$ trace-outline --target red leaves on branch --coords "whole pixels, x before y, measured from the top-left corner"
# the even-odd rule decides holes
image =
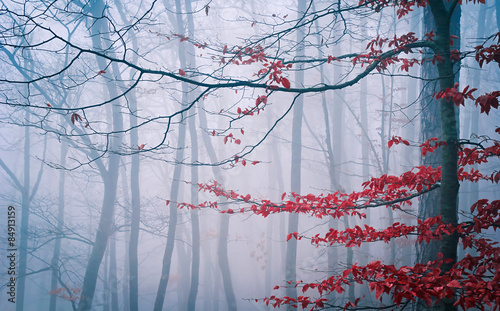
[[[393,144],[398,145],[400,143],[402,143],[408,146],[411,144],[406,140],[405,140],[398,136],[392,136],[391,140],[388,141],[388,148],[391,148]]]
[[[257,97],[255,102],[255,106],[253,107],[241,109],[243,108],[239,107],[238,106],[237,111],[238,117],[248,116],[252,116],[256,113],[258,116],[260,113],[260,111],[263,111],[268,99],[266,95],[262,95],[258,97]],[[243,135],[244,134],[243,130],[241,130]],[[264,105],[259,105],[262,103]]]
[[[99,75],[101,75],[107,72],[105,70],[101,70],[100,71],[99,70],[97,74]]]
[[[429,41],[434,41],[434,39],[433,39],[435,36],[434,32],[432,29],[430,32],[425,34],[426,39],[424,40]]]
[[[256,100],[255,105],[257,106],[261,103],[265,104],[263,105],[267,104],[267,97],[266,95],[263,95],[259,96]]]
[[[498,109],[499,105],[498,97],[500,96],[500,91],[493,91],[495,92],[488,93],[477,98],[475,103],[477,107],[479,105],[481,108],[481,113],[485,113],[488,115],[492,107],[493,108]]]
[[[233,135],[234,134],[230,133],[224,137],[224,144],[228,143],[226,142],[231,142],[236,144],[239,145],[241,144],[241,140],[240,139],[236,139]]]
[[[287,243],[293,236],[296,240],[300,240],[301,238],[297,232],[293,232],[293,233],[288,234],[286,239]]]
[[[179,69],[179,75],[184,76],[186,75],[185,71],[181,69]]]
[[[73,125],[74,124],[75,124],[76,121],[80,121],[80,122],[82,121],[82,117],[77,113],[72,113],[71,117],[70,118],[70,119]]]
[[[454,102],[456,106],[462,105],[465,106],[465,99],[470,99],[474,100],[474,96],[472,94],[473,92],[477,90],[478,89],[473,88],[469,90],[469,86],[466,86],[464,90],[460,93],[457,89],[458,87],[458,83],[455,83],[455,86],[452,88],[448,88],[444,91],[442,91],[438,92],[435,96],[436,99],[440,99],[443,98],[447,100],[445,101],[450,101],[450,100]]]
[[[500,97],[500,91],[496,91],[482,95],[475,99],[472,93],[478,89],[474,88],[469,89],[469,86],[466,86],[462,92],[457,91],[458,85],[457,82],[453,88],[448,88],[444,91],[438,92],[435,96],[436,99],[441,99],[443,98],[447,101],[453,101],[457,106],[461,105],[465,106],[465,100],[468,99],[475,100],[475,105],[478,106],[479,105],[481,109],[481,113],[489,114],[491,108],[499,109],[499,102],[498,97]]]
[[[493,44],[489,46],[485,47],[481,45],[475,47],[476,52],[475,59],[479,64],[481,68],[486,61],[486,65],[487,64],[493,61],[497,63],[500,68],[500,32],[498,32],[493,38],[493,40],[497,39],[497,44]]]
[[[462,148],[458,153],[459,156],[458,165],[461,166],[477,164],[486,163],[488,162],[488,158],[493,157],[500,157],[500,142],[494,140],[493,145],[486,147],[482,149],[474,148],[473,149],[467,148]]]
[[[138,146],[138,150],[141,151],[143,148],[144,150],[145,144],[142,144]]]
[[[436,138],[432,138],[428,140],[420,145],[422,154],[422,156],[427,156],[425,155],[429,152],[433,152],[438,148],[447,144],[443,141],[440,141]]]

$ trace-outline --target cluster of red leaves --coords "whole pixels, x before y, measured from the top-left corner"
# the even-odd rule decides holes
[[[267,103],[268,97],[265,95],[261,95],[256,98],[255,102],[255,106],[251,107],[242,108],[240,107],[237,108],[238,118],[240,118],[244,116],[252,116],[255,114],[259,115],[260,111],[264,111],[264,108]]]
[[[269,83],[269,89],[278,89],[280,84],[281,85],[290,91],[291,85],[288,79],[283,77],[283,69],[290,69],[293,65],[290,63],[285,65],[281,60],[276,62],[267,62],[267,61],[263,63],[264,68],[260,69],[257,74],[259,76],[269,74],[268,80],[265,84]]]
[[[390,65],[394,64],[401,61],[403,64],[400,69],[406,71],[415,64],[420,64],[419,59],[414,59],[400,58],[395,56],[389,57],[380,57],[383,52],[382,49],[386,43],[388,43],[388,47],[394,49],[394,51],[402,51],[406,53],[412,52],[406,45],[416,42],[418,40],[413,32],[409,32],[398,37],[395,34],[392,40],[385,38],[380,38],[379,36],[368,43],[366,47],[367,53],[358,55],[351,60],[354,65],[360,63],[362,68],[366,64],[370,65],[375,61],[379,62],[377,69],[379,72],[386,69]],[[334,59],[332,58],[328,57],[328,62]]]
[[[258,45],[254,47],[244,47],[240,46],[230,49],[225,45],[222,51],[222,55],[231,54],[230,63],[237,65],[248,65],[259,62],[267,62],[267,56],[262,46]],[[226,64],[225,56],[221,56],[220,58],[219,65]],[[212,57],[213,59],[216,57]]]
[[[406,140],[403,139],[399,136],[392,136],[392,137],[388,142],[388,148],[391,148],[393,144],[394,145],[399,145],[397,144],[402,143],[408,146],[411,144]]]
[[[390,205],[394,208],[399,208],[404,204],[411,204],[410,199],[425,190],[430,190],[440,179],[440,168],[435,168],[422,166],[401,174],[400,176],[386,175],[371,179],[363,184],[363,190],[350,193],[343,193],[339,191],[333,193],[316,195],[312,194],[300,195],[292,192],[290,200],[285,200],[278,203],[263,199],[249,202],[250,195],[241,195],[232,190],[227,190],[223,188],[215,181],[209,184],[199,184],[199,189],[230,200],[252,203],[249,208],[244,210],[266,217],[271,214],[284,212],[309,214],[316,217],[321,218],[326,216],[336,218],[340,218],[346,215],[363,218],[367,216],[359,210],[367,207],[383,205]],[[282,196],[282,200],[286,197],[286,192]]]
[[[241,164],[244,166],[246,166],[247,162],[245,159],[243,159],[242,160],[240,156],[236,155],[234,158],[234,164],[236,164],[241,160]],[[253,165],[255,165],[261,162],[259,161],[252,161],[251,164]],[[247,202],[249,201],[245,199],[247,198],[250,198],[250,195],[246,195],[244,199],[245,202]]]
[[[489,46],[485,47],[481,45],[475,47],[476,53],[475,58],[481,68],[486,61],[486,65],[487,64],[491,62],[496,62],[499,66],[500,68],[500,32],[498,32],[493,38],[493,40],[497,39],[497,44],[493,44]]]
[[[485,113],[488,115],[492,107],[496,109],[500,108],[499,107],[499,104],[498,97],[500,97],[500,91],[493,91],[495,92],[488,93],[477,98],[475,104],[480,106],[481,108],[481,113]]]
[[[447,88],[445,91],[441,91],[434,95],[437,100],[443,98],[447,100],[445,101],[450,101],[450,100],[454,102],[456,106],[462,105],[465,106],[465,99],[470,99],[474,100],[475,99],[472,93],[478,89],[473,88],[469,90],[469,86],[466,86],[462,92],[457,91],[458,85],[456,82],[453,88]]]
[[[77,113],[72,113],[70,119],[73,125],[74,124],[75,124],[76,121],[80,121],[80,122],[82,121],[82,117]]]
[[[418,225],[413,226],[409,226],[403,223],[396,222],[387,228],[382,230],[378,230],[365,224],[364,229],[357,225],[353,228],[347,228],[344,230],[338,230],[334,228],[330,228],[328,232],[322,236],[318,234],[310,238],[312,244],[318,245],[323,244],[330,245],[339,244],[343,244],[347,247],[359,246],[365,242],[383,241],[386,243],[395,238],[402,237],[406,237],[411,234],[418,234],[417,242],[428,241],[441,238],[443,232],[447,234],[454,231],[454,228],[441,222],[440,216],[426,219],[424,221],[418,220]],[[306,238],[305,236],[301,236],[295,232],[290,235],[297,239]]]
[[[224,137],[224,143],[225,145],[228,141],[231,142],[232,142],[238,145],[241,144],[241,140],[240,139],[236,139],[233,135],[234,134],[230,133]],[[242,133],[244,133],[243,131]]]
[[[492,145],[487,147],[477,148],[461,148],[458,153],[459,157],[459,165],[461,166],[477,164],[486,163],[488,162],[488,158],[493,157],[500,157],[500,142],[494,141]]]
[[[431,152],[431,153],[435,151],[438,148],[447,144],[443,141],[440,141],[436,138],[432,138],[428,140],[420,145],[422,154],[422,156],[426,156],[427,153]]]
[[[267,306],[270,304],[275,308],[279,308],[282,305],[290,305],[295,308],[298,308],[299,304],[302,309],[306,309],[309,305],[313,305],[312,309],[319,308],[325,308],[324,302],[329,300],[325,298],[318,298],[313,301],[310,297],[301,295],[296,298],[296,299],[291,297],[285,296],[281,298],[274,296],[267,298],[262,299]]]
[[[81,288],[74,288],[68,287],[70,295],[67,294],[67,289],[61,287],[54,290],[49,290],[49,295],[54,295],[69,301],[77,301],[81,292]]]
[[[457,82],[453,88],[447,88],[444,92],[443,90],[434,95],[436,99],[441,99],[443,98],[447,101],[453,101],[457,106],[461,105],[465,106],[465,99],[475,100],[475,105],[481,107],[481,113],[489,114],[491,108],[499,109],[499,104],[498,97],[500,97],[500,91],[496,91],[479,96],[477,99],[471,94],[478,89],[473,88],[471,90],[467,85],[462,92],[458,91],[458,84]]]

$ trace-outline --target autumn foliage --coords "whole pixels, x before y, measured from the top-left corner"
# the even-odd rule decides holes
[[[500,225],[500,200],[491,201],[482,199],[470,207],[470,220],[456,225],[442,223],[440,216],[419,220],[415,226],[397,222],[384,229],[376,229],[370,226],[347,228],[341,231],[331,227],[327,233],[308,236],[294,232],[288,234],[287,239],[308,239],[312,245],[330,246],[336,244],[343,244],[347,247],[359,247],[362,243],[378,241],[388,242],[392,239],[417,235],[417,243],[439,240],[445,235],[458,234],[464,249],[474,249],[477,255],[468,255],[454,264],[452,269],[444,273],[441,269],[442,263],[453,263],[455,259],[445,258],[439,252],[437,260],[428,263],[397,267],[393,265],[386,265],[379,261],[374,261],[363,267],[355,264],[340,275],[333,275],[319,282],[290,284],[301,289],[303,295],[296,298],[271,296],[263,299],[263,303],[277,307],[288,304],[297,307],[316,309],[324,308],[328,300],[324,296],[333,292],[341,294],[353,283],[367,283],[371,291],[375,292],[376,298],[382,300],[382,295],[390,295],[393,303],[398,306],[417,299],[421,299],[430,305],[446,298],[458,297],[456,304],[465,309],[475,307],[482,309],[486,306],[493,306],[496,310],[500,305],[500,248],[496,243],[482,235],[490,229],[496,230]],[[268,200],[252,200],[250,194],[244,195],[223,188],[215,181],[209,184],[200,184],[199,189],[234,202],[245,203],[247,207],[241,208],[238,213],[250,212],[265,217],[271,214],[285,212],[306,214],[321,218],[326,217],[340,218],[346,216],[365,217],[364,209],[380,206],[395,209],[412,204],[411,200],[440,186],[440,168],[425,167],[421,166],[406,172],[398,176],[386,175],[371,179],[363,184],[363,191],[348,193],[339,192],[317,195],[283,194],[281,203]],[[500,141],[494,140],[491,145],[472,149],[463,147],[458,152],[460,167],[458,179],[474,181],[485,180],[495,183],[499,182],[498,174],[484,175],[473,169],[468,170],[467,166],[486,163],[492,158],[500,158]],[[444,144],[433,138],[421,145],[422,153],[432,152]],[[179,204],[180,207],[218,209],[217,202],[205,202],[197,206]],[[353,302],[348,302],[343,308],[355,308],[362,298],[358,298]],[[398,136],[391,141],[395,144],[407,142]],[[237,212],[228,208],[219,212],[231,214]]]

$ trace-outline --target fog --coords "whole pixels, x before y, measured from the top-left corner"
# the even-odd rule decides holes
[[[335,193],[345,202],[350,194],[364,191],[363,183],[373,178],[419,171],[419,166],[441,167],[441,148],[423,158],[420,145],[433,136],[444,140],[436,93],[441,91],[435,56],[430,51],[429,34],[434,22],[429,8],[415,7],[404,15],[394,6],[359,5],[365,1],[203,1],[199,0],[153,1],[2,1],[0,9],[0,179],[1,231],[0,310],[272,310],[264,298],[310,296],[312,304],[298,304],[297,309],[340,309],[360,297],[362,308],[421,309],[416,300],[396,307],[389,293],[380,298],[367,282],[344,284],[344,291],[303,291],[303,284],[319,282],[355,266],[364,266],[375,260],[394,267],[411,266],[437,259],[438,247],[417,243],[417,234],[370,241],[347,247],[346,243],[312,242],[333,230],[372,227],[378,231],[400,223],[415,227],[420,220],[439,215],[440,182],[425,181],[424,191],[410,188],[404,203],[374,195],[369,201],[366,195],[346,204],[311,203],[296,196],[324,197]],[[474,47],[494,43],[500,19],[493,0],[485,4],[466,3],[458,6],[451,24],[452,48],[461,51],[451,68],[460,93],[466,85],[477,89],[475,96],[499,90],[500,70],[495,60],[478,66]],[[468,148],[483,149],[499,140],[500,115],[494,104],[487,115],[470,98],[456,108],[458,141]],[[499,200],[500,188],[492,180],[499,167],[497,157],[487,163],[470,165],[465,170],[478,169],[491,180],[462,181],[457,197],[458,223],[473,220],[469,209],[478,199]],[[457,260],[476,251],[456,244]],[[331,211],[348,211],[338,217],[317,212],[321,204]],[[480,235],[499,242],[500,234],[491,228]],[[260,213],[268,203],[274,210],[271,214]],[[324,297],[325,307],[313,302]],[[394,55],[381,54],[394,48]]]

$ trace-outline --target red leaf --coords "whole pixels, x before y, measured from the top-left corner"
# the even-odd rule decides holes
[[[49,107],[51,107],[53,106],[49,103],[47,103],[45,104]]]
[[[447,284],[448,287],[461,288],[461,286],[459,282],[456,279],[451,281]]]
[[[185,71],[184,71],[181,69],[179,69],[179,73],[181,76],[185,76]]]
[[[254,165],[258,164],[260,161],[254,161],[250,164]]]
[[[107,72],[105,70],[101,70],[96,74],[101,75],[105,73]]]
[[[240,139],[236,139],[235,142],[237,145],[241,144],[241,140]]]
[[[281,81],[282,85],[287,89],[290,90],[291,86],[289,80],[285,78],[282,78]]]
[[[274,290],[278,290],[280,287],[276,285],[273,289]]]
[[[214,129],[212,132],[212,136],[215,136],[216,133]]]
[[[168,206],[170,202],[170,200],[166,200],[166,206]]]
[[[492,182],[497,183],[499,183],[500,181],[500,172],[497,172],[494,176],[492,173]]]
[[[243,166],[246,166],[246,161],[245,160],[241,160],[243,161],[241,162]]]
[[[242,128],[240,131],[243,136],[244,134],[244,130]]]
[[[288,241],[292,238],[292,234],[291,233],[287,235],[286,241]]]
[[[142,145],[138,146],[138,150],[140,151],[141,150],[145,147],[145,144],[140,144]]]
[[[266,95],[263,95],[259,96],[256,100],[256,105],[257,107],[260,103],[267,104],[267,97]]]

